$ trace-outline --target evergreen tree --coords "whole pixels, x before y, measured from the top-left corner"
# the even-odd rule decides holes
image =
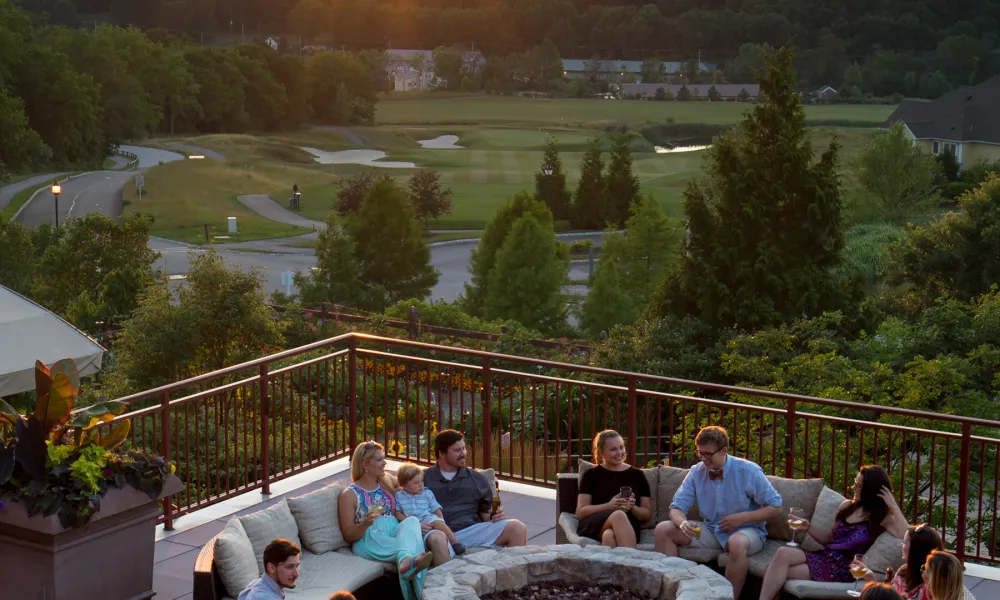
[[[516,221],[529,212],[536,217],[543,226],[552,227],[553,218],[550,210],[542,203],[523,192],[519,192],[505,202],[487,223],[476,249],[472,251],[469,263],[469,271],[471,275],[471,283],[464,284],[465,290],[460,302],[466,312],[473,316],[481,317],[490,282],[489,276],[495,265],[496,256]]]
[[[804,110],[796,90],[792,50],[787,47],[768,57],[759,83],[769,102],[754,105],[738,126],[719,135],[707,153],[704,176],[690,183],[684,192],[688,237],[679,276],[662,280],[654,313],[694,314],[712,326],[735,326],[750,329],[777,324],[806,315],[816,315],[835,306],[840,295],[831,270],[839,264],[843,245],[842,204],[838,174],[838,145],[833,141],[817,162],[806,129]]]
[[[489,275],[489,286],[484,305],[484,318],[489,319],[512,319],[525,326],[545,332],[559,331],[565,324],[566,311],[560,292],[568,271],[568,265],[560,254],[551,222],[544,222],[531,213],[526,213],[514,223],[496,256],[496,265]]]
[[[430,265],[430,253],[405,192],[391,182],[379,181],[374,184],[362,204],[356,216],[350,219],[348,228],[355,240],[362,281],[367,285],[382,286],[385,290],[385,301],[390,304],[401,299],[426,297],[438,280],[438,272]]]
[[[336,124],[350,124],[352,121],[353,112],[351,96],[346,84],[343,82],[338,86],[334,102],[333,113]]]
[[[566,179],[554,138],[550,136],[546,143],[546,149],[539,172],[535,173],[535,199],[547,205],[556,220],[568,219],[570,215],[571,203],[571,195],[567,188]],[[546,169],[551,169],[550,175],[545,174]]]
[[[633,323],[638,315],[632,299],[626,291],[615,261],[604,257],[599,263],[589,292],[583,304],[581,326],[593,338],[597,338],[602,331],[608,332],[616,325]]]
[[[707,95],[709,101],[717,101],[721,100],[721,94],[713,84],[709,89]]]
[[[692,95],[689,89],[686,85],[687,84],[683,84],[678,90],[676,97],[677,101],[687,101],[691,100]]]
[[[629,295],[634,306],[642,308],[648,304],[658,281],[663,277],[668,267],[674,262],[680,240],[679,231],[671,225],[659,204],[652,196],[648,195],[632,205],[629,218],[625,225],[625,234],[610,233],[603,245],[601,264],[612,262],[616,264],[623,291]]]
[[[362,296],[363,285],[360,276],[360,266],[357,259],[355,242],[338,220],[335,212],[331,211],[326,221],[327,228],[319,232],[316,250],[316,269],[304,275],[300,272],[295,273],[294,282],[299,291],[299,295],[302,305],[313,308],[324,302],[364,308],[370,305]]]
[[[632,168],[632,160],[630,144],[630,135],[628,131],[621,131],[614,134],[612,138],[612,147],[607,172],[605,177],[606,221],[616,227],[620,226],[627,220],[632,204],[640,201],[640,192],[639,181]]]
[[[601,140],[594,136],[589,142],[581,163],[580,176],[574,198],[574,203],[572,219],[575,227],[582,229],[602,229],[605,224],[606,191],[604,179],[604,166],[602,157]]]

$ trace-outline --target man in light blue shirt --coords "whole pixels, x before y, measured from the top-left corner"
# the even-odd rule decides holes
[[[299,576],[300,556],[301,552],[298,546],[293,542],[280,538],[272,541],[266,546],[263,555],[265,574],[258,579],[250,583],[240,594],[237,600],[281,600],[285,598],[284,589],[294,589]]]
[[[691,468],[670,504],[669,520],[659,523],[655,529],[656,550],[670,556],[678,556],[678,545],[727,550],[729,555],[726,576],[733,586],[735,598],[739,598],[746,578],[749,556],[761,550],[767,535],[765,522],[781,515],[782,499],[756,463],[728,455],[729,438],[725,428],[712,426],[701,429],[695,441],[700,462]],[[687,521],[687,513],[697,504],[702,522]]]

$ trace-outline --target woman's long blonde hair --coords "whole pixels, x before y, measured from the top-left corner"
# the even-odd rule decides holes
[[[351,474],[352,482],[358,481],[364,474],[363,464],[372,458],[378,450],[384,451],[384,447],[380,444],[374,441],[370,441],[359,444],[354,451],[351,462]],[[391,477],[386,474],[378,478],[379,483],[390,493],[396,493],[396,486]]]
[[[925,575],[927,579],[927,590],[935,600],[959,600],[964,596],[963,577],[963,568],[961,562],[951,553],[944,551],[936,550],[929,555],[925,564]]]
[[[621,438],[621,435],[616,431],[608,429],[600,432],[594,437],[592,445],[594,464],[597,465],[602,464],[603,461],[602,454],[604,447],[607,441],[614,438]]]

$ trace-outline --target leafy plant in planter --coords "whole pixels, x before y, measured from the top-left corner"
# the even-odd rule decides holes
[[[130,421],[117,422],[107,433],[99,434],[95,428],[123,413],[128,405],[117,401],[100,403],[73,414],[72,409],[81,389],[78,371],[72,359],[64,359],[47,368],[40,362],[35,364],[36,404],[33,414],[23,416],[0,398],[0,420],[14,426],[15,438],[0,442],[0,498],[23,504],[31,516],[41,512],[45,517],[57,515],[63,527],[79,527],[87,524],[100,509],[101,498],[111,486],[119,489],[130,486],[147,494],[155,500],[163,490],[164,479],[174,471],[174,466],[159,458],[139,451],[115,449],[126,439],[130,429]]]

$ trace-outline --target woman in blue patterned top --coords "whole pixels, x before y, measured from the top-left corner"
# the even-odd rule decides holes
[[[399,522],[395,517],[395,486],[385,473],[386,462],[383,447],[373,440],[359,445],[354,452],[351,463],[352,484],[341,494],[338,505],[340,526],[346,541],[353,543],[353,552],[363,558],[380,561],[396,561],[398,569],[401,588],[405,600],[420,600],[424,574],[434,558],[432,553],[424,550],[424,542],[420,522],[415,518],[407,518]]]

